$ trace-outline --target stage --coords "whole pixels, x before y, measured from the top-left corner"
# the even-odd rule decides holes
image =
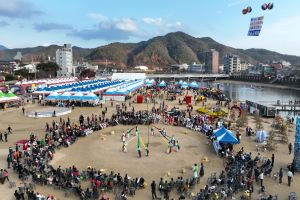
[[[40,107],[38,108],[34,108],[26,110],[24,114],[25,116],[33,118],[40,118],[53,117],[55,113],[55,116],[62,116],[71,113],[71,108],[61,107]]]

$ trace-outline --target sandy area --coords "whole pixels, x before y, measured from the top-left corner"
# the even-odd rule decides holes
[[[205,175],[197,189],[204,186],[211,172],[220,172],[223,168],[223,161],[216,156],[212,147],[207,144],[207,139],[202,134],[194,132],[184,128],[156,125],[159,127],[165,127],[169,135],[174,135],[180,141],[181,151],[170,154],[166,154],[166,145],[156,131],[156,136],[150,136],[150,157],[146,157],[138,158],[136,150],[137,140],[133,139],[129,144],[127,153],[121,152],[121,136],[122,132],[127,130],[127,126],[117,126],[108,128],[94,133],[88,137],[82,138],[69,148],[62,149],[57,151],[52,162],[54,166],[68,167],[74,164],[81,169],[85,169],[88,165],[99,169],[114,170],[123,174],[127,173],[131,177],[144,176],[148,185],[146,189],[137,191],[136,195],[133,199],[151,199],[149,185],[152,180],[159,181],[160,177],[166,177],[167,171],[171,172],[171,177],[183,176],[188,177],[192,176],[191,166],[195,163],[200,163],[203,157],[207,156],[209,160],[205,165]],[[12,108],[5,111],[0,111],[0,131],[5,130],[9,124],[13,130],[13,134],[8,136],[9,143],[0,142],[0,168],[6,168],[6,157],[9,146],[14,146],[14,142],[18,140],[28,138],[32,131],[40,137],[44,136],[45,123],[53,120],[59,120],[59,118],[44,118],[38,119],[23,117],[21,108]],[[300,181],[299,174],[296,174],[292,187],[287,186],[286,170],[285,172],[282,186],[278,184],[271,178],[267,177],[265,183],[268,193],[279,195],[279,199],[287,199],[288,194],[300,187]],[[275,153],[275,164],[273,172],[278,171],[280,167],[286,168],[287,163],[291,163],[292,155],[288,155],[288,149],[286,144],[279,144],[275,152],[262,152],[263,156],[270,157],[272,153]],[[85,115],[98,114],[102,113],[100,107],[93,108],[76,108],[69,116],[71,120],[77,120],[80,113]],[[246,151],[252,151],[256,156],[256,144],[253,137],[246,137],[243,130],[242,143],[234,148],[239,149],[243,146]],[[8,182],[0,186],[1,200],[6,200],[14,199],[13,196],[14,189],[8,189]],[[46,195],[53,194],[60,199],[65,199],[63,192],[54,190],[47,186],[45,187],[37,187],[37,191]],[[144,143],[147,143],[148,126],[139,126],[139,130],[142,135]],[[271,130],[270,123],[270,119],[264,119],[263,125],[266,131]],[[136,110],[147,109],[147,104],[134,105]],[[174,105],[178,106],[178,101],[171,102],[167,101],[170,108]],[[18,182],[14,173],[9,170],[11,179]],[[249,116],[249,126],[254,127],[254,120]],[[290,132],[289,138],[293,143],[294,132],[294,128],[292,128],[293,132]],[[109,114],[115,111],[115,107],[111,108],[107,103]],[[187,168],[186,174],[180,174],[181,168]],[[254,194],[254,197],[258,195],[256,186]],[[36,105],[27,105],[26,108],[38,106]],[[116,133],[113,135],[109,134],[112,130]],[[100,140],[102,136],[106,140]],[[70,197],[70,199],[75,199],[75,197]],[[187,106],[181,106],[182,109]]]

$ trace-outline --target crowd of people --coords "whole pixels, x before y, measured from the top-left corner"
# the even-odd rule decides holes
[[[65,190],[65,195],[74,194],[83,199],[95,199],[108,200],[107,192],[115,192],[119,199],[126,200],[128,195],[134,195],[136,190],[145,187],[145,181],[143,177],[131,178],[127,174],[123,177],[118,173],[113,172],[107,173],[89,166],[86,170],[80,171],[75,165],[63,170],[61,167],[55,168],[49,164],[56,150],[63,147],[68,147],[77,141],[79,137],[83,137],[88,135],[95,131],[120,124],[129,125],[145,125],[157,123],[185,127],[206,134],[210,139],[214,128],[222,126],[230,126],[212,118],[204,114],[192,114],[192,107],[176,112],[176,107],[170,113],[166,102],[162,101],[157,108],[153,107],[150,111],[136,111],[129,101],[129,107],[124,103],[115,106],[117,111],[109,118],[107,114],[108,107],[105,106],[101,114],[84,117],[83,113],[79,116],[78,123],[72,122],[69,118],[56,121],[53,120],[51,125],[46,122],[46,133],[44,138],[40,139],[32,133],[28,142],[21,147],[17,144],[14,148],[9,148],[7,159],[8,169],[10,165],[24,183],[30,179],[34,184],[28,185],[21,190],[16,190],[14,195],[17,199],[24,199],[24,193],[30,199],[41,199],[43,195],[33,191],[35,184],[47,185]],[[193,177],[184,179],[183,177],[178,177],[175,181],[172,177],[169,181],[161,179],[157,186],[155,181],[151,182],[152,199],[157,199],[156,189],[166,199],[170,199],[170,192],[176,191],[180,199],[192,197],[198,200],[211,199],[216,200],[231,197],[242,191],[241,199],[249,199],[254,190],[254,182],[260,185],[259,191],[262,195],[266,190],[264,183],[264,176],[272,176],[272,174],[275,158],[274,154],[271,159],[263,160],[259,154],[253,158],[252,152],[246,153],[243,148],[234,155],[233,148],[229,147],[223,149],[226,162],[224,169],[218,176],[215,173],[210,176],[205,187],[196,194],[192,195],[194,188],[200,181],[204,174],[204,166],[202,162],[199,169],[197,163],[193,168]],[[288,184],[290,187],[294,172],[295,171],[292,163],[287,174],[288,180]],[[90,187],[83,189],[80,184],[86,180],[90,180]],[[279,183],[282,183],[283,173],[281,168],[277,175]],[[1,170],[1,176],[5,180],[9,180],[5,172],[7,170]],[[222,105],[223,96],[212,96]],[[46,200],[54,200],[55,196],[49,195]],[[262,197],[269,200],[276,199],[272,196]],[[207,97],[212,97],[210,93],[201,93]],[[231,102],[227,100],[224,105],[226,106]],[[11,133],[11,129],[6,132]]]
[[[122,200],[127,199],[127,195],[134,195],[136,190],[144,187],[145,181],[143,177],[138,177],[132,180],[129,176],[125,175],[124,178],[118,173],[112,172],[109,174],[88,166],[87,170],[80,171],[74,166],[64,169],[60,167],[55,168],[48,163],[51,161],[56,150],[63,147],[68,147],[77,141],[79,137],[83,137],[86,136],[96,129],[102,129],[106,127],[104,119],[99,119],[94,115],[90,118],[89,116],[85,119],[83,115],[79,115],[79,124],[74,122],[72,123],[69,118],[65,121],[61,117],[59,121],[52,121],[52,127],[46,122],[46,133],[44,139],[38,139],[37,135],[31,134],[27,142],[21,146],[16,144],[15,148],[9,148],[9,152],[7,156],[7,164],[9,169],[12,165],[14,171],[18,174],[18,178],[26,185],[20,190],[15,192],[16,199],[23,199],[25,193],[29,199],[42,199],[43,195],[33,192],[34,186],[36,184],[53,186],[55,188],[59,188],[63,189],[67,192],[77,195],[82,199],[99,199],[101,190],[103,194],[101,198],[104,200],[108,198],[105,192],[108,192],[117,189],[121,189],[119,196]],[[90,180],[91,186],[86,189],[81,188],[81,182],[85,180]],[[9,175],[5,175],[6,169],[3,173],[1,169],[1,173],[7,180]],[[47,199],[51,200],[55,198],[51,194]],[[32,183],[27,181],[32,181]]]

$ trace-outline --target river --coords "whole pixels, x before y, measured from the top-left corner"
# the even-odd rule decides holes
[[[234,83],[219,83],[221,90],[222,88],[227,97],[229,97],[234,100],[237,100],[244,101],[248,100],[266,105],[268,105],[275,104],[279,99],[280,101],[281,102],[288,103],[289,100],[293,100],[292,101],[296,100],[300,102],[300,90],[284,89],[265,87],[255,86],[246,84]],[[290,115],[294,116],[298,114],[300,114],[299,110],[298,113],[288,112],[280,112],[280,115],[285,116]],[[214,83],[213,85],[217,85],[218,83]],[[206,83],[202,85],[207,85],[207,83]]]

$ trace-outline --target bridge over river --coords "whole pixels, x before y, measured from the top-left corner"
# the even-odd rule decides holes
[[[158,80],[163,79],[189,79],[187,80],[194,79],[220,79],[229,78],[229,75],[227,74],[202,74],[190,73],[174,74],[170,74],[164,73],[166,74],[161,73],[163,74],[146,74],[147,78],[160,79]]]

